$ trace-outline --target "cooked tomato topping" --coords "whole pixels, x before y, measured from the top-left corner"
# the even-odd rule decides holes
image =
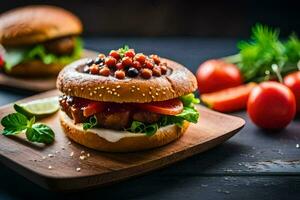
[[[170,99],[172,100],[161,101],[148,103],[138,104],[134,104],[137,106],[141,109],[156,113],[167,115],[176,115],[182,112],[183,110],[183,103],[178,99]]]
[[[88,105],[82,108],[84,117],[88,117],[100,112],[104,111],[105,107],[103,103],[99,102],[90,102]]]

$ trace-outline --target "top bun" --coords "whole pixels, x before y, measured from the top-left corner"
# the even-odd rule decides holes
[[[0,43],[4,45],[9,45],[13,46],[18,45],[26,45],[43,42],[52,39],[65,36],[74,35],[79,35],[82,31],[82,25],[79,19],[74,15],[70,12],[58,7],[43,5],[38,6],[30,6],[19,8],[14,9],[4,13],[0,15]]]
[[[127,77],[121,80],[112,76],[104,77],[106,76],[93,75],[81,72],[88,59],[81,59],[65,67],[60,73],[57,80],[57,88],[63,93],[67,95],[79,97],[96,101],[123,103],[143,103],[157,101],[162,101],[176,98],[195,91],[197,88],[197,82],[195,76],[190,71],[180,64],[168,59],[161,58],[162,62],[167,62],[168,70],[167,74],[159,77],[153,77],[147,80],[140,78],[131,78]]]

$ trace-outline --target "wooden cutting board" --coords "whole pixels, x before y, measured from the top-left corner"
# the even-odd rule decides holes
[[[39,145],[27,142],[22,135],[9,137],[0,135],[0,161],[20,174],[39,185],[50,190],[61,191],[76,190],[94,187],[119,181],[151,171],[158,169],[178,161],[207,150],[227,140],[241,129],[245,123],[244,119],[212,111],[202,106],[196,106],[200,113],[200,121],[196,124],[191,124],[185,135],[176,141],[162,147],[145,151],[130,153],[105,153],[92,150],[70,141],[64,134],[58,121],[58,113],[43,120],[43,122],[49,125],[55,131],[55,142],[50,146]],[[50,97],[58,95],[58,91],[54,90],[19,101],[24,102],[36,99]],[[0,108],[0,120],[4,116],[14,111],[11,104]],[[1,131],[4,128],[0,127]]]
[[[0,73],[0,85],[2,86],[6,86],[14,88],[23,89],[27,90],[32,91],[40,92],[49,90],[57,88],[56,87],[56,77],[47,78],[39,79],[28,79],[16,77],[9,76],[3,73]],[[97,52],[90,50],[86,50],[86,48],[83,52],[82,58],[96,57],[97,56]]]

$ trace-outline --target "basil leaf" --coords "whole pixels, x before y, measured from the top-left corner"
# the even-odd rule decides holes
[[[83,123],[83,129],[85,130],[90,129],[96,126],[98,122],[97,123],[97,118],[95,116],[91,116],[93,117],[90,117],[88,122]]]
[[[46,125],[45,124],[37,123],[35,124],[33,124],[32,127],[27,128],[26,132],[26,136],[29,141],[34,142],[49,144],[53,142],[54,140],[54,133],[52,129]]]
[[[3,132],[1,133],[4,135],[14,135],[19,133],[27,128],[28,121],[26,117],[26,116],[23,115],[19,113],[13,113],[6,116],[1,120],[1,124],[4,128]]]
[[[145,128],[145,124],[141,122],[137,121],[133,121],[130,128],[129,129],[130,132],[136,133],[140,133],[144,132]]]

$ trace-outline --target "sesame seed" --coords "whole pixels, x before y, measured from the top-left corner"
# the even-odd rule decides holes
[[[71,88],[69,88],[68,90],[70,93],[71,89]]]
[[[143,93],[142,96],[145,96],[145,93]]]
[[[150,90],[149,93],[150,96],[152,94]]]
[[[97,92],[98,91],[94,91],[95,95]]]
[[[90,153],[87,153],[87,157],[90,157]]]
[[[114,95],[117,95],[117,92],[114,92]]]
[[[71,142],[69,140],[68,145],[71,145]]]
[[[98,90],[100,90],[100,87],[97,87]]]
[[[104,86],[101,86],[101,89],[104,89]]]
[[[160,89],[158,88],[155,89],[158,91],[160,91]]]
[[[101,95],[103,94],[99,94],[99,97],[103,96]]]
[[[156,96],[160,95],[156,92],[156,94],[155,92]]]
[[[88,88],[89,92],[91,89],[92,88]]]
[[[107,91],[107,93],[112,94],[112,91],[108,90],[110,91]]]
[[[152,98],[155,99],[155,96],[152,95]]]
[[[132,88],[135,88],[137,86],[133,85]]]
[[[82,88],[81,86],[81,90],[84,90],[83,86]]]
[[[74,153],[75,152],[71,152],[70,155],[70,157],[73,157]]]
[[[115,88],[120,88],[122,86],[119,85]]]
[[[152,85],[151,87],[150,85],[150,89],[153,89]]]
[[[93,94],[94,93],[90,92],[90,96],[93,96]]]
[[[86,159],[86,156],[82,155],[78,158],[80,158],[80,160],[82,160]]]
[[[81,154],[84,154],[85,152],[86,151],[81,151]]]
[[[117,94],[118,98],[120,95],[121,94]]]
[[[132,93],[136,91],[135,90],[131,90]]]
[[[80,166],[79,168],[78,166],[76,169],[77,172],[80,172],[81,170]]]
[[[52,154],[48,154],[48,158],[49,156],[51,158],[55,156]]]
[[[106,90],[109,90],[111,88],[107,87]]]
[[[115,87],[114,89],[113,87],[112,91],[116,91]]]
[[[42,156],[43,161],[45,158],[46,160],[46,156]]]
[[[50,165],[49,164],[48,169],[52,169],[52,166]]]
[[[139,91],[140,89],[138,86],[137,90]]]
[[[165,95],[167,93],[165,92],[161,92]]]

